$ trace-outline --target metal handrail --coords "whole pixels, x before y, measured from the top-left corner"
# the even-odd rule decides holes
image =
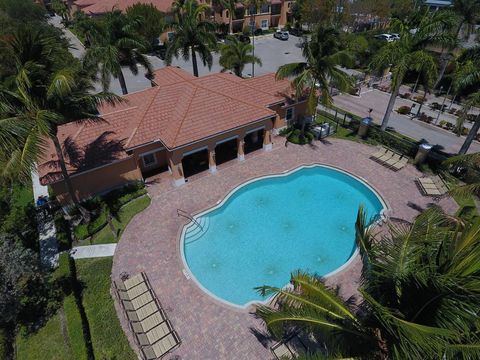
[[[181,209],[177,209],[177,216],[180,216],[184,217],[188,219],[197,225],[203,232],[203,227],[199,224],[197,220],[194,218],[187,212]]]

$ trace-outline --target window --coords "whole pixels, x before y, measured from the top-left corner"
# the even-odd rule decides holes
[[[154,153],[152,153],[148,154],[142,155],[143,162],[145,167],[148,167],[153,165],[156,164],[156,158]]]
[[[285,119],[288,121],[289,121],[293,120],[294,116],[294,107],[291,107],[286,109],[286,115]]]
[[[261,23],[261,28],[264,30],[268,29],[268,20],[262,20]]]
[[[172,41],[173,40],[175,36],[175,32],[169,32],[168,31],[167,36],[168,41]]]
[[[230,17],[229,14],[230,16],[229,11],[230,10],[225,10],[225,17],[228,18]]]
[[[269,13],[270,8],[269,4],[264,4],[262,5],[260,11],[261,9],[260,13]]]

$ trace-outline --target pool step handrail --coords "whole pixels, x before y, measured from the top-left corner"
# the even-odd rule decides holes
[[[187,212],[181,209],[177,209],[177,216],[181,216],[184,217],[188,219],[194,223],[203,231],[203,227],[200,225],[198,221]]]

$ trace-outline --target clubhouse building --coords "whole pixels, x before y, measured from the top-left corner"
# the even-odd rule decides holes
[[[156,71],[150,88],[123,96],[124,101],[114,106],[105,104],[99,111],[103,120],[98,122],[71,123],[60,127],[58,133],[73,186],[79,197],[84,199],[120,186],[132,181],[141,180],[161,172],[168,171],[175,186],[182,186],[191,176],[204,171],[217,172],[217,166],[228,161],[244,161],[247,154],[257,151],[269,151],[272,147],[272,134],[305,113],[306,104],[303,98],[296,102],[289,80],[276,80],[274,74],[268,74],[248,79],[243,79],[228,73],[216,73],[197,78],[179,68],[170,66]],[[67,203],[69,198],[57,160],[53,143],[39,167],[40,183],[50,185],[60,202]]]

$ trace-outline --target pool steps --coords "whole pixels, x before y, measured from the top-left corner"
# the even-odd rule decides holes
[[[198,240],[205,234],[209,227],[210,221],[209,217],[208,216],[204,216],[196,219],[197,223],[195,222],[191,222],[188,226],[185,232],[185,244],[189,244]]]

